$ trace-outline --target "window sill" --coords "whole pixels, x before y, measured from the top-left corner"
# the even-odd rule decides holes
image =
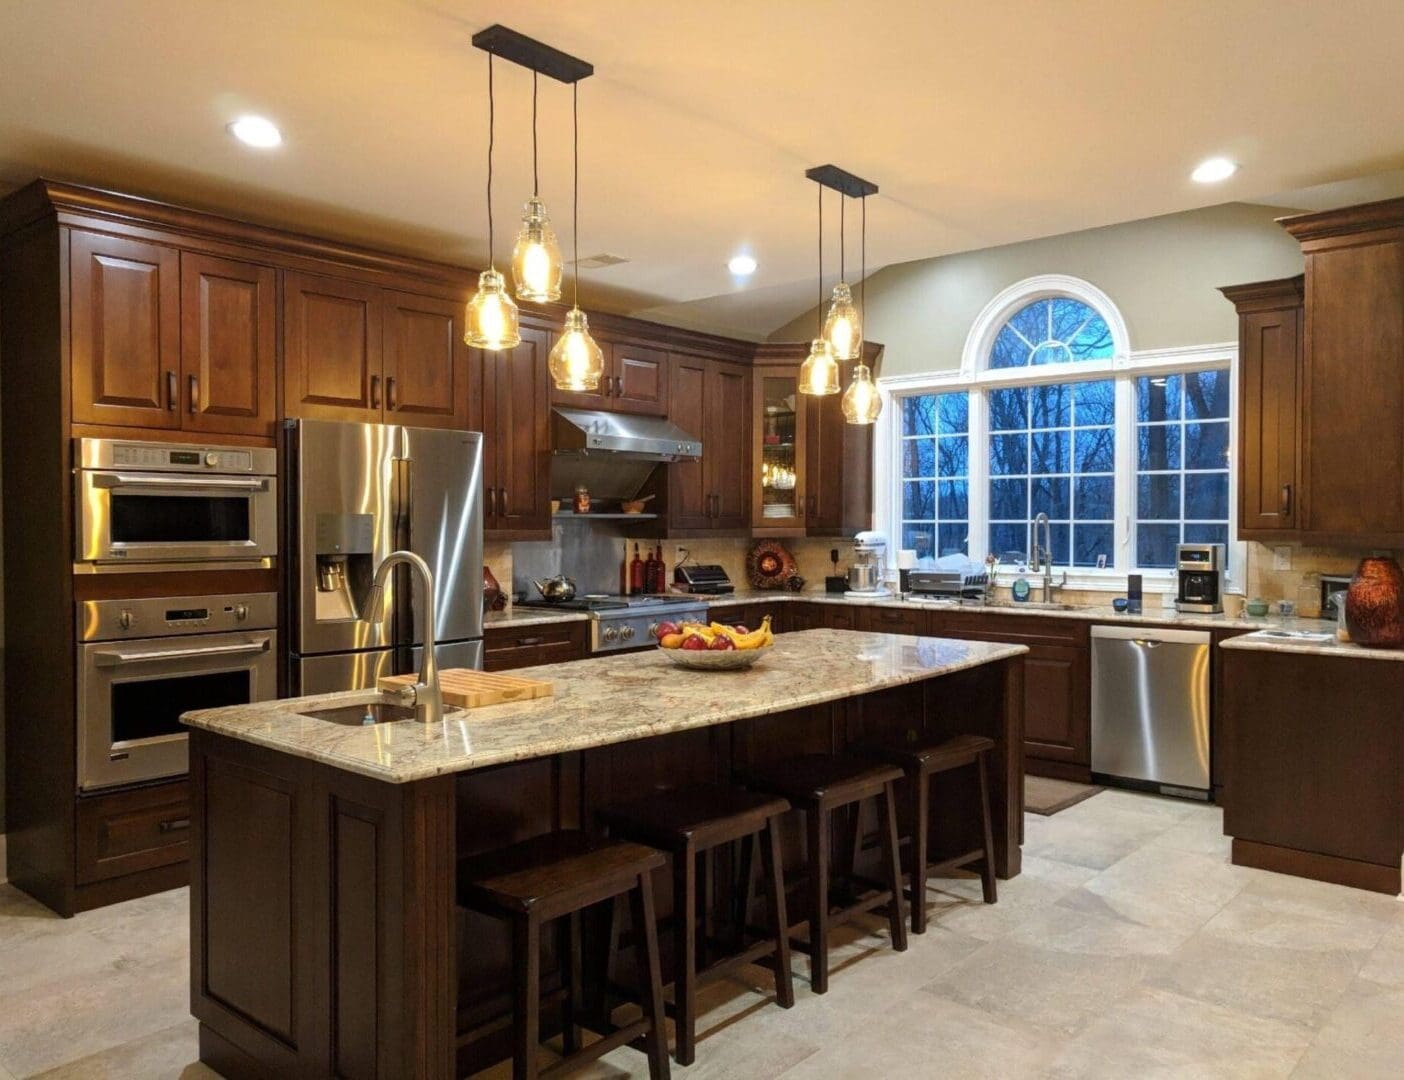
[[[1080,591],[1125,594],[1127,587],[1127,572],[1112,570],[1101,570],[1084,569],[1067,571],[1066,589]],[[1143,592],[1175,592],[1177,585],[1174,571],[1142,571]],[[1010,570],[1002,568],[996,575],[995,584],[1000,587],[1010,587],[1016,579],[1021,577],[1035,585],[1041,580],[1041,575],[1028,570]],[[1055,570],[1055,580],[1060,580],[1063,570]]]

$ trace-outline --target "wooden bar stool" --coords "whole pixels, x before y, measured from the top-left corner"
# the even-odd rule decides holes
[[[724,785],[696,785],[662,792],[600,812],[599,819],[612,836],[645,844],[667,851],[673,861],[675,946],[673,992],[677,1063],[686,1067],[696,1059],[696,995],[699,987],[745,964],[773,954],[776,998],[785,1009],[794,1005],[787,922],[777,819],[791,808],[786,799]],[[720,960],[698,970],[699,890],[703,931],[701,943],[704,950],[712,948],[710,868],[713,850],[739,840],[743,847],[742,865],[750,867],[750,852],[758,847],[771,916],[771,936],[747,947],[743,921],[736,928],[734,948]],[[740,885],[744,893],[749,887],[749,873]]]
[[[956,736],[931,744],[908,744],[896,740],[864,743],[854,749],[863,756],[900,767],[912,784],[911,817],[906,824],[912,847],[911,900],[911,929],[914,934],[924,933],[927,923],[925,896],[926,882],[932,872],[939,873],[980,861],[984,903],[994,904],[997,897],[987,759],[995,744],[991,738],[969,734]],[[932,777],[952,770],[974,766],[978,777],[979,812],[983,827],[982,847],[958,854],[929,866],[930,786]]]
[[[900,768],[849,756],[806,754],[757,767],[745,774],[744,781],[749,788],[783,797],[805,814],[808,853],[809,941],[791,943],[810,957],[811,987],[818,995],[828,991],[828,930],[860,914],[887,905],[893,949],[904,952],[907,943],[895,808],[894,783],[904,775]],[[852,806],[854,814],[866,798],[876,798],[887,880],[886,887],[872,891],[840,910],[830,910],[830,838],[835,810]]]
[[[654,905],[650,874],[665,863],[663,855],[650,847],[628,842],[592,844],[582,832],[557,832],[459,862],[458,902],[469,909],[509,920],[513,938],[513,1077],[522,1080],[570,1072],[641,1036],[652,1080],[667,1080],[669,1073],[660,967],[654,923]],[[642,1018],[613,1030],[586,1048],[580,1048],[578,1027],[580,943],[579,913],[588,906],[628,894],[635,926],[642,928],[635,941],[640,969],[645,975]],[[551,920],[568,918],[568,945],[562,950],[566,1057],[543,1071],[538,1069],[541,927]]]

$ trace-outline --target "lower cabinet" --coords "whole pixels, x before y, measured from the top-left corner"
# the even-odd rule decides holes
[[[484,668],[488,671],[497,671],[584,659],[588,654],[589,621],[578,620],[552,624],[487,627],[484,637]]]
[[[79,798],[76,815],[77,852],[76,879],[80,885],[128,875],[188,860],[191,819],[188,782],[184,780]]]

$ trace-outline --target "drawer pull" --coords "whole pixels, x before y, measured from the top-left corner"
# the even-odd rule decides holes
[[[188,830],[191,825],[191,820],[188,816],[184,818],[164,820],[158,823],[158,830],[162,833],[170,833]]]
[[[518,639],[518,646],[532,646],[542,644],[544,640],[542,637],[528,637]]]

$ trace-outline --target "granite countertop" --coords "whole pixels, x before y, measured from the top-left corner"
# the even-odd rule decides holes
[[[1257,630],[1275,628],[1297,631],[1334,631],[1333,622],[1314,618],[1267,616],[1256,618],[1244,615],[1181,613],[1171,609],[1153,608],[1136,615],[1119,614],[1109,606],[1045,608],[1034,603],[1000,602],[989,604],[974,602],[929,601],[902,599],[898,597],[872,598],[809,591],[799,592],[738,589],[735,593],[706,598],[710,606],[719,607],[733,604],[806,602],[852,606],[873,606],[908,609],[1073,619],[1113,624],[1164,625],[1214,629],[1236,629]]]
[[[588,620],[590,616],[586,612],[565,610],[555,611],[541,608],[522,606],[509,606],[506,610],[487,612],[484,617],[484,629],[491,629],[495,627],[522,627],[572,621]]]
[[[658,651],[610,656],[523,669],[512,674],[553,682],[553,697],[451,713],[442,724],[425,725],[413,720],[349,727],[301,715],[298,710],[367,704],[380,698],[376,691],[356,691],[190,712],[181,717],[185,724],[387,782],[398,783],[729,722],[846,698],[1004,660],[1028,652],[1024,646],[836,630],[813,630],[780,636],[770,652],[748,671],[713,672],[679,669]]]
[[[1333,630],[1325,641],[1311,638],[1284,636],[1271,630],[1266,630],[1233,638],[1222,643],[1221,647],[1227,649],[1287,653],[1336,657],[1338,658],[1404,661],[1404,649],[1388,649],[1362,646],[1351,642],[1342,642],[1336,639]]]

